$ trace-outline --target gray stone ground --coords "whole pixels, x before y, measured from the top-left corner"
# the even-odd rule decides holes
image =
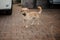
[[[38,24],[32,25],[27,28],[23,25],[25,24],[23,21],[23,17],[20,13],[21,7],[20,7],[16,4],[14,5],[13,6],[13,14],[10,16],[6,15],[8,16],[1,15],[3,16],[0,16],[0,40],[55,40],[55,39],[59,40],[60,34],[60,9],[43,9],[43,10],[39,23],[41,24],[37,25]],[[33,10],[35,9],[31,9],[31,11]],[[36,8],[35,11],[37,11]],[[37,23],[37,22],[36,21],[36,23]]]

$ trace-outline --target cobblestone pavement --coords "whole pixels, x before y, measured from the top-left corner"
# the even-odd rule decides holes
[[[13,11],[12,15],[8,16],[10,15],[4,15],[0,16],[0,40],[56,40],[54,39],[59,40],[60,36],[60,9],[43,9],[43,11],[39,20],[40,20],[39,23],[41,24],[37,25],[38,24],[32,25],[27,28],[24,26],[25,22],[24,24],[23,20],[24,22],[23,17],[20,12],[21,8],[22,7],[20,7],[16,4],[14,4],[13,7]],[[38,11],[35,9],[31,9],[31,12],[33,10]]]

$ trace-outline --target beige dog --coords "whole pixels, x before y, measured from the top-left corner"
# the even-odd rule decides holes
[[[40,10],[38,12],[34,11],[30,11],[30,9],[26,8],[22,8],[21,10],[21,14],[23,14],[24,18],[25,21],[26,19],[26,24],[27,24],[26,27],[29,27],[27,25],[33,25],[35,21],[33,20],[38,20],[40,17],[42,10],[42,9],[39,5],[38,9]]]
[[[40,14],[41,16],[42,9],[39,5],[38,9],[40,10],[37,12],[34,11],[30,12],[31,11],[27,8],[22,8],[21,12],[24,16],[25,14],[24,19],[30,20],[34,18],[39,18]]]

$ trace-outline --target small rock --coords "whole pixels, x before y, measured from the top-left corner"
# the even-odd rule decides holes
[[[39,25],[41,23],[36,23]]]
[[[25,27],[26,28],[28,28],[27,24]]]

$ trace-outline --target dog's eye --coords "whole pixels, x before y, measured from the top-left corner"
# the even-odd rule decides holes
[[[32,18],[35,19],[35,17]]]

